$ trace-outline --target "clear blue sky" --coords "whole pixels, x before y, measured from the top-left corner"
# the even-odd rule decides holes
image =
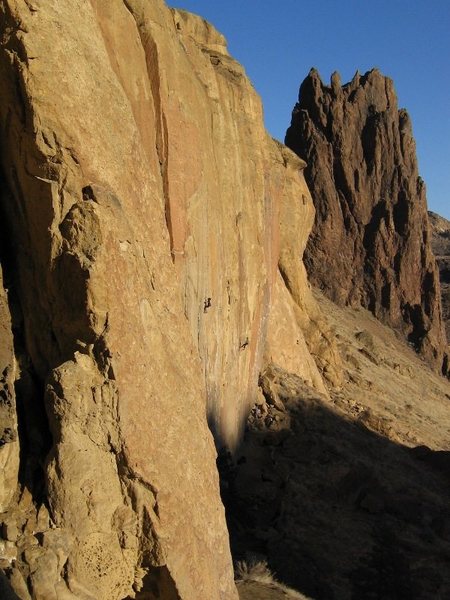
[[[411,116],[417,147],[420,173],[426,183],[429,208],[450,219],[450,0],[303,0],[169,0],[169,4],[201,15],[216,26],[227,38],[230,53],[242,63],[264,103],[266,127],[273,136],[283,141],[301,82],[314,65],[327,84],[333,70],[339,70],[343,82],[349,81],[357,69],[362,73],[376,66],[394,81],[400,107],[406,108]]]

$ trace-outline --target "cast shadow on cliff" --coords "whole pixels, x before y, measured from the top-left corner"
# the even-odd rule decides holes
[[[8,217],[6,206],[12,203],[5,179],[0,171],[0,263],[3,275],[3,283],[6,293],[11,323],[11,331],[14,355],[9,366],[14,372],[14,398],[8,400],[12,405],[10,429],[18,434],[20,449],[19,483],[30,491],[36,500],[42,501],[45,493],[44,486],[43,465],[52,441],[44,404],[44,383],[38,376],[27,348],[24,314],[20,299],[20,287],[25,283],[20,280],[16,257],[17,250],[12,241],[16,237],[11,235],[11,221]]]
[[[9,582],[6,576],[0,571],[0,596],[1,600],[20,600],[20,597],[15,593],[11,587]]]
[[[267,560],[270,567],[282,582],[317,600],[365,599],[392,600],[421,600],[450,597],[450,507],[449,472],[450,458],[447,453],[434,453],[428,449],[408,449],[369,430],[364,424],[348,420],[316,395],[299,393],[296,397],[282,398],[290,420],[289,427],[272,430],[265,425],[258,429],[257,418],[247,430],[241,450],[232,464],[223,453],[219,458],[219,468],[234,560]],[[261,418],[270,425],[271,416],[266,414]]]

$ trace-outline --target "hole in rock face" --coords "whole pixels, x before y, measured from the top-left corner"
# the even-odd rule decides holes
[[[394,206],[393,211],[393,217],[395,230],[399,233],[400,236],[404,236],[410,223],[410,201],[405,191],[401,190],[398,195],[397,201]]]
[[[446,354],[443,359],[442,368],[442,375],[450,378],[450,371],[449,356],[450,355]]]
[[[412,326],[412,330],[408,336],[408,341],[413,345],[416,350],[420,349],[423,339],[427,332],[423,310],[420,305],[414,305],[406,304],[403,311],[405,322],[409,322]]]
[[[15,384],[16,399],[20,448],[20,461],[19,480],[21,484],[29,489],[36,500],[43,501],[45,493],[45,478],[43,467],[46,457],[52,445],[52,440],[45,411],[43,398],[44,394],[44,384],[38,380],[30,363],[23,369]]]
[[[450,284],[450,264],[440,271],[440,277],[441,283]]]
[[[164,567],[152,567],[142,580],[142,587],[139,589],[134,597],[137,600],[181,600],[174,581],[167,567],[163,566]],[[131,600],[131,597],[128,596],[122,600]]]
[[[372,173],[375,167],[375,162],[377,142],[377,132],[379,121],[378,115],[375,113],[373,114],[369,114],[361,134],[361,139],[364,159],[367,166],[367,171],[369,175]]]
[[[91,186],[85,186],[82,190],[82,194],[83,200],[88,201],[94,201],[96,200],[94,192]]]

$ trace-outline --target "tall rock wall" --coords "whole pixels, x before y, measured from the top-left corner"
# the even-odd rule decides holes
[[[148,598],[211,600],[236,598],[223,506],[220,501],[212,429],[217,445],[235,448],[257,391],[258,374],[264,360],[297,367],[301,377],[325,392],[322,374],[331,382],[339,381],[339,361],[332,337],[310,293],[301,257],[314,213],[299,160],[267,136],[263,127],[261,104],[239,65],[228,55],[224,38],[200,18],[167,8],[161,0],[30,1],[0,0],[0,125],[2,266],[8,281],[0,294],[2,387],[1,424],[10,437],[0,448],[6,491],[1,498],[3,546],[0,560],[10,586],[19,597],[46,600]],[[283,345],[284,333],[274,316],[288,305],[284,325],[291,333],[289,349]],[[288,249],[288,239],[295,240],[295,251]]]
[[[235,598],[224,512],[220,502],[213,441],[205,423],[205,390],[200,361],[184,315],[166,222],[165,193],[158,136],[161,113],[155,82],[159,83],[157,56],[149,25],[144,42],[136,19],[124,2],[29,3],[10,1],[0,3],[2,29],[0,127],[2,179],[2,210],[8,226],[13,284],[21,314],[23,362],[30,384],[20,399],[24,411],[21,445],[24,455],[22,486],[33,493],[27,510],[37,509],[36,519],[22,511],[7,522],[19,527],[17,559],[10,571],[15,588],[28,579],[33,598],[124,598],[141,590],[159,589],[160,596],[170,598]],[[148,23],[167,34],[160,42],[181,51],[170,11],[160,2],[146,3]],[[39,410],[40,427],[28,426],[26,413]]]
[[[170,82],[171,72],[162,73],[161,80],[168,78],[167,87],[177,89],[177,99],[162,99],[164,119],[167,124],[167,141],[168,221],[174,260],[182,282],[184,307],[203,364],[207,391],[209,421],[219,445],[235,448],[241,436],[248,411],[255,401],[255,391],[268,336],[272,340],[278,339],[280,345],[271,358],[277,362],[292,361],[303,376],[323,390],[322,372],[332,381],[339,380],[339,359],[324,319],[311,332],[307,325],[313,317],[315,302],[293,298],[298,313],[289,315],[289,329],[298,331],[296,346],[286,349],[284,335],[272,331],[279,293],[279,265],[282,261],[283,248],[291,242],[292,264],[288,269],[301,273],[298,286],[304,296],[311,297],[302,261],[303,250],[311,228],[314,209],[303,175],[304,164],[290,151],[270,138],[264,128],[261,102],[247,78],[243,69],[228,53],[224,38],[203,19],[176,9],[172,14],[180,41],[190,65],[181,64],[182,73],[194,71],[201,85],[184,91],[175,81]],[[192,135],[196,136],[200,151],[193,154],[185,140],[192,142]],[[310,352],[320,357],[320,372]],[[288,231],[292,222],[298,223],[297,231]],[[163,62],[170,62],[172,57],[160,55]],[[189,114],[188,127],[182,120]],[[283,282],[285,293],[292,296]]]
[[[340,356],[335,343],[335,333],[331,329],[318,307],[311,290],[302,258],[311,228],[314,221],[314,208],[311,196],[303,175],[305,163],[286,147],[276,142],[272,159],[272,171],[275,165],[283,166],[282,172],[274,182],[273,192],[279,196],[279,227],[277,241],[278,268],[276,272],[269,316],[264,358],[265,365],[275,364],[290,372],[297,373],[312,387],[326,394],[325,380],[332,387],[339,386],[342,382],[342,368]]]
[[[235,447],[239,440],[249,407],[253,404],[263,348],[272,287],[272,273],[276,266],[276,256],[272,241],[277,229],[278,198],[266,192],[271,175],[267,157],[270,142],[262,125],[262,106],[242,67],[228,55],[224,38],[202,19],[184,12],[174,11],[174,21],[180,44],[185,51],[182,62],[160,54],[162,64],[178,64],[179,73],[162,72],[161,84],[174,92],[162,98],[161,104],[167,131],[168,222],[175,265],[181,281],[184,309],[203,365],[208,401],[208,419],[219,446]],[[182,84],[187,72],[192,80],[188,86]]]
[[[329,87],[322,82],[317,71],[312,70],[301,86],[298,101],[293,112],[291,125],[286,134],[286,144],[307,162],[306,178],[316,206],[316,221],[305,252],[306,266],[312,283],[319,287],[336,303],[367,307],[379,319],[401,331],[435,368],[442,370],[446,344],[441,315],[439,279],[430,244],[424,184],[418,174],[415,148],[409,116],[404,109],[398,109],[392,81],[374,69],[362,76],[357,73],[350,83],[341,85],[338,73],[333,74]]]

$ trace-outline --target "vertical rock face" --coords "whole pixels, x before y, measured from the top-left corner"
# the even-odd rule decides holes
[[[38,432],[44,440],[30,477],[21,482],[33,494],[27,507],[22,490],[18,509],[3,519],[19,526],[18,557],[8,573],[18,595],[27,579],[33,598],[74,598],[119,599],[141,593],[166,598],[232,598],[236,597],[223,508],[220,502],[214,445],[206,424],[204,379],[201,364],[185,317],[167,225],[167,159],[160,89],[178,105],[177,90],[188,87],[173,64],[187,59],[177,39],[171,13],[162,3],[84,2],[39,4],[1,1],[0,126],[2,181],[2,212],[7,220],[15,274],[13,285],[20,307],[26,364],[35,388],[23,410],[39,406],[46,431]],[[165,53],[174,79],[171,89],[160,78],[159,55]],[[32,462],[26,447],[35,448],[24,419],[23,460]],[[193,139],[183,153],[194,160],[202,145]],[[190,121],[179,113],[181,136],[186,135]],[[193,71],[187,71],[194,87],[203,90]],[[34,483],[45,478],[45,488],[37,491]]]
[[[316,354],[322,356],[321,371],[338,378],[338,358],[324,321],[310,332],[305,324],[311,320],[309,308],[317,306],[299,296],[311,297],[301,258],[312,225],[313,206],[303,175],[304,164],[292,153],[270,138],[263,127],[262,106],[243,69],[228,53],[224,38],[202,18],[174,9],[173,14],[176,30],[189,64],[180,63],[180,79],[187,72],[194,72],[199,80],[183,91],[172,72],[162,72],[161,81],[177,91],[177,98],[162,99],[162,108],[167,129],[167,216],[174,260],[182,282],[184,307],[203,364],[207,392],[209,421],[219,445],[236,448],[248,411],[254,402],[257,382],[268,334],[271,341],[278,337],[279,345],[274,354],[278,361],[293,360],[303,375],[322,390],[324,383],[310,352],[319,345]],[[287,350],[284,337],[273,330],[280,290],[278,266],[282,267],[284,249],[291,243],[292,262],[285,270],[296,274],[298,294],[292,301],[298,308],[288,318],[290,332],[297,329],[300,342]],[[185,141],[193,136],[201,150],[193,156]],[[162,63],[175,62],[161,51]],[[289,232],[292,222],[298,223],[297,232]],[[292,296],[283,282],[284,292]]]
[[[263,127],[261,103],[240,65],[229,56],[224,38],[201,18],[181,11],[173,11],[174,23],[181,46],[185,51],[182,62],[160,51],[160,63],[178,65],[176,74],[172,69],[162,72],[160,86],[174,91],[160,101],[167,130],[166,137],[167,216],[175,265],[181,281],[184,310],[201,359],[206,383],[208,419],[219,446],[236,447],[247,413],[254,400],[269,308],[273,262],[272,236],[276,225],[277,199],[267,192],[270,169],[267,163],[269,141]],[[182,84],[187,72],[190,76],[189,86]]]
[[[447,341],[450,341],[450,221],[432,212],[428,212],[430,225],[432,249],[436,257],[440,275],[441,292],[443,316],[445,324],[447,337]]]
[[[410,120],[405,110],[398,108],[392,81],[373,69],[362,77],[357,73],[350,83],[341,86],[338,74],[333,74],[330,87],[323,84],[316,70],[312,70],[300,88],[299,101],[294,108],[291,125],[286,134],[286,144],[308,163],[306,178],[315,202],[316,218],[312,234],[306,247],[305,262],[312,283],[318,286],[334,301],[341,304],[360,305],[371,310],[376,317],[404,333],[407,338],[435,368],[442,369],[446,343],[441,317],[439,279],[430,245],[424,184],[418,174],[415,149]]]
[[[305,268],[301,259],[314,219],[314,209],[311,196],[303,176],[304,162],[279,143],[273,148],[278,152],[273,155],[272,164],[276,165],[280,163],[285,167],[272,184],[274,194],[278,189],[279,201],[279,230],[276,242],[279,258],[268,323],[268,328],[264,359],[266,366],[273,363],[299,375],[313,387],[322,392],[326,392],[322,377],[334,387],[341,384],[341,363],[339,354],[335,345],[335,337],[315,302],[308,282]]]
[[[0,557],[10,585],[19,597],[45,600],[151,598],[194,600],[226,600],[236,597],[223,507],[220,501],[213,439],[207,427],[207,419],[219,445],[236,447],[248,407],[253,403],[263,357],[284,367],[295,364],[306,381],[324,392],[322,373],[331,381],[339,380],[339,363],[333,341],[308,288],[301,257],[314,214],[302,173],[302,162],[267,136],[262,123],[261,104],[239,65],[228,54],[223,37],[201,18],[168,9],[161,0],[43,2],[0,0],[0,124],[1,214],[8,247],[1,255],[9,291],[0,286],[1,345],[1,461],[6,491],[0,499],[9,552]],[[275,316],[288,307],[283,324],[291,335],[289,350],[283,346],[284,333]]]

